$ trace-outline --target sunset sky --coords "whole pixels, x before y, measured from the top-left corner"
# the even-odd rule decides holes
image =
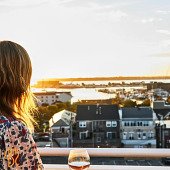
[[[17,42],[25,47],[31,57],[33,66],[33,73],[32,82],[43,78],[76,77],[111,76],[161,75],[170,75],[170,0],[0,0],[0,40],[11,40]]]

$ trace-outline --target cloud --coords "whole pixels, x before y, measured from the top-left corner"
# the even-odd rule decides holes
[[[48,0],[35,0],[37,1],[33,0],[28,0],[30,1],[26,0],[6,0],[4,1],[0,1],[0,6],[4,6],[15,7],[21,6],[19,7],[27,6],[32,5],[30,6],[35,5],[39,5],[45,2],[48,2]]]
[[[141,22],[144,23],[152,22],[156,19],[152,18],[147,18],[149,19],[142,19]]]
[[[162,52],[164,53],[159,53],[151,55],[153,57],[170,57],[170,52]]]
[[[160,30],[156,30],[156,32],[167,35],[170,35],[170,31],[169,30],[165,30],[161,29]]]
[[[35,8],[36,7],[40,7],[40,6],[48,3],[48,0],[28,0],[30,1],[26,0],[3,0],[5,1],[1,0],[0,3],[0,13],[7,13],[18,10],[19,8],[19,10],[22,9],[22,10],[25,9]]]
[[[101,12],[97,14],[100,19],[109,20],[107,21],[113,22],[117,22],[127,18],[128,16],[128,14],[120,10],[111,10],[113,11],[105,12]]]
[[[150,17],[151,18],[141,19],[141,21],[143,24],[156,22],[157,21],[162,21],[162,18],[158,18]]]
[[[157,10],[156,12],[160,14],[165,14],[163,15],[170,14],[170,10]]]

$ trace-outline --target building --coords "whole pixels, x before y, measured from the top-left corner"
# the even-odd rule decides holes
[[[77,106],[76,127],[76,132],[73,136],[73,146],[76,147],[120,147],[120,129],[118,107],[117,105],[102,105],[96,104],[98,105],[79,105]]]
[[[65,92],[49,91],[43,91],[39,92],[34,92],[34,94],[38,100],[38,104],[41,105],[45,103],[45,104],[49,104],[50,105],[54,103],[61,102],[71,102],[71,98],[72,98],[71,92]]]
[[[151,107],[131,107],[129,108],[123,108],[120,110],[121,126],[121,137],[122,147],[131,148],[141,148],[152,147],[152,148],[156,147],[155,128],[155,120],[157,119],[156,115],[153,111]]]
[[[62,111],[55,113],[49,121],[49,124],[50,130],[52,134],[52,138],[54,142],[54,146],[63,147],[68,147],[72,146],[72,125],[75,121],[76,113],[66,110],[62,110]]]
[[[170,83],[156,82],[153,82],[145,84],[147,85],[147,90],[158,89],[162,89],[166,91],[170,92]]]
[[[165,119],[165,116],[168,120],[169,119],[168,116],[170,113],[170,105],[166,104],[165,101],[161,100],[159,101],[153,101],[151,107],[152,105],[152,107],[154,111],[157,115],[159,118],[159,116],[163,116]]]

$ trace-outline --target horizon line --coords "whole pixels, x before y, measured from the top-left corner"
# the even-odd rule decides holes
[[[105,79],[106,80],[113,80],[111,79],[116,80],[116,79],[119,80],[131,80],[138,79],[142,80],[149,79],[170,79],[170,76],[162,76],[159,75],[155,76],[102,76],[86,77],[63,77],[57,78],[59,77],[55,78],[44,78],[37,80],[37,82],[40,81],[66,81],[75,80],[79,81],[87,79],[92,80],[96,79],[97,80]]]

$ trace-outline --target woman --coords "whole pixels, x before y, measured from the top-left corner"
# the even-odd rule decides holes
[[[35,110],[34,99],[33,95],[30,90],[30,81],[32,73],[32,67],[30,59],[28,54],[26,50],[20,45],[14,42],[8,41],[1,41],[0,44],[0,170],[43,170],[44,168],[39,154],[37,150],[36,145],[31,134],[30,129],[33,130],[33,124],[35,122],[32,116],[33,111]]]

